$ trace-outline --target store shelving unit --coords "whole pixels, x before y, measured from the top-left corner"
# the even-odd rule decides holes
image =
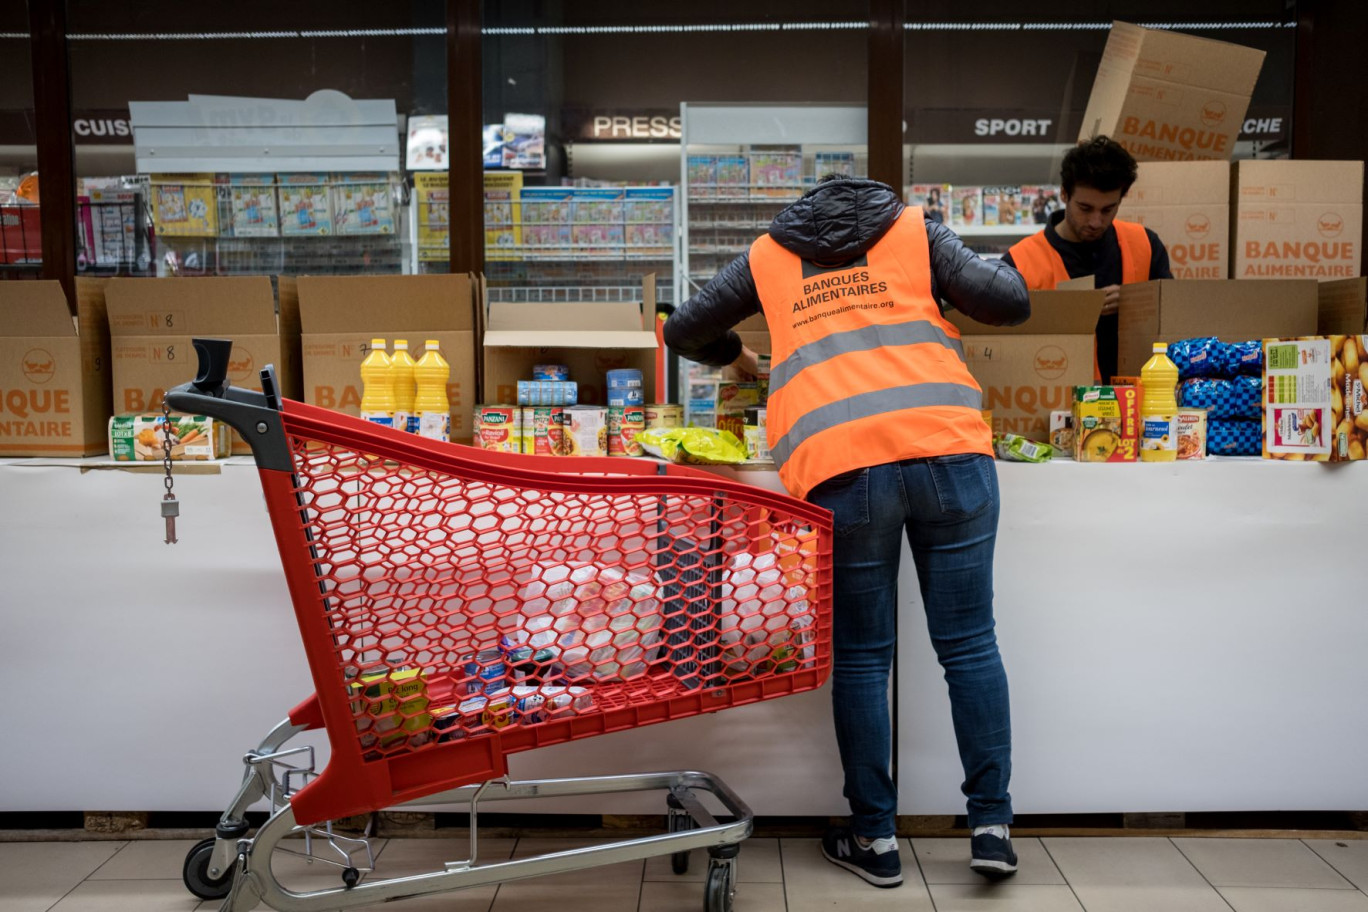
[[[865,108],[853,105],[788,105],[681,103],[681,161],[680,252],[677,284],[681,301],[702,286],[765,231],[775,215],[832,170],[854,176],[867,176],[867,132]],[[717,370],[682,361],[678,375],[678,400],[696,421],[706,424],[718,375]]]

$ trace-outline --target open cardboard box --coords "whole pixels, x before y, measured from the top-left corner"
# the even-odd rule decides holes
[[[1077,287],[1092,285],[1092,277],[1074,281],[1072,289],[1031,292],[1031,318],[1019,326],[1001,327],[982,325],[955,311],[945,317],[960,329],[967,365],[983,391],[983,409],[992,411],[993,434],[1012,433],[1048,443],[1051,411],[1072,408],[1074,386],[1093,384],[1095,357],[1095,328],[1106,296],[1104,291]]]
[[[0,281],[0,456],[80,457],[108,452],[105,430],[111,411],[110,338],[104,298],[105,279],[78,278],[77,282],[78,314],[74,320],[58,281]]]
[[[297,294],[300,318],[304,396],[308,403],[359,416],[362,392],[360,367],[373,338],[384,338],[391,353],[395,338],[405,339],[415,360],[421,357],[425,340],[434,339],[451,368],[447,389],[451,416],[451,440],[470,443],[475,392],[477,347],[475,335],[477,278],[467,275],[386,275],[382,276],[301,276],[288,283],[282,279],[282,288],[294,288],[282,294]]]
[[[275,291],[269,276],[185,278],[110,278],[105,295],[109,318],[113,367],[113,405],[115,414],[135,414],[161,411],[163,391],[193,379],[198,367],[191,339],[198,337],[231,339],[234,344],[228,370],[228,381],[240,388],[260,391],[260,369],[274,363],[282,394],[297,399],[298,375],[292,354],[298,345],[297,337],[287,335],[292,318],[277,319]],[[234,431],[232,453],[251,453],[250,446]]]
[[[1166,30],[1154,30],[1119,21],[1113,23],[1093,85],[1079,135],[1080,142],[1096,135],[1107,135],[1124,145],[1138,161],[1230,161],[1264,57],[1264,51]]]
[[[1208,281],[1158,280],[1122,286],[1120,294],[1118,362],[1118,374],[1136,377],[1151,356],[1153,342],[1172,342],[1188,338],[1214,336],[1228,342],[1314,334],[1317,323],[1318,299],[1317,284],[1314,280],[1289,279],[1261,281],[1216,280]]]
[[[641,302],[518,303],[496,302],[488,303],[484,347],[484,404],[516,403],[516,381],[531,378],[533,365],[545,363],[567,364],[570,380],[577,382],[579,404],[606,405],[606,371],[635,368],[641,371],[646,404],[659,402],[656,386],[655,280],[653,274],[643,277]]]

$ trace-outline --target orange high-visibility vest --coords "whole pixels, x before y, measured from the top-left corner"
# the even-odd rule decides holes
[[[1052,290],[1060,283],[1070,278],[1061,257],[1049,242],[1043,230],[1020,241],[1009,249],[1013,262],[1026,281],[1029,290]],[[1147,281],[1149,277],[1152,253],[1147,233],[1142,225],[1118,220],[1113,220],[1122,260],[1122,284],[1132,284]]]
[[[852,263],[831,269],[803,260],[765,235],[751,245],[749,262],[771,335],[772,357],[766,436],[782,482],[794,496],[803,497],[819,483],[843,472],[912,458],[969,453],[992,455],[991,432],[981,415],[982,391],[966,366],[958,329],[943,318],[932,293],[929,243],[921,209],[909,206],[872,249]]]

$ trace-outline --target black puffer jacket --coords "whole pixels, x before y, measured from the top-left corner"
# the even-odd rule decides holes
[[[804,259],[826,265],[850,261],[875,245],[905,209],[895,192],[885,184],[869,180],[845,179],[823,182],[778,214],[767,232],[779,244]],[[984,260],[968,249],[948,227],[928,219],[925,224],[930,244],[933,295],[976,321],[991,325],[1015,325],[1027,320],[1030,311],[1027,287],[1020,273],[1003,263]],[[728,365],[740,354],[741,342],[731,327],[762,309],[746,252],[734,260],[670,316],[664,327],[665,344],[687,359],[710,365]]]

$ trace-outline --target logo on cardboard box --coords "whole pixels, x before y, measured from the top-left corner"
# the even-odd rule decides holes
[[[1200,117],[1203,124],[1210,127],[1216,126],[1222,123],[1225,119],[1228,113],[1226,105],[1221,100],[1212,100],[1203,105]]]
[[[1330,238],[1337,237],[1343,232],[1344,224],[1342,217],[1338,213],[1326,212],[1319,216],[1317,220],[1317,230],[1324,237]]]
[[[1212,227],[1210,221],[1204,214],[1196,213],[1189,216],[1185,223],[1185,229],[1186,233],[1190,238],[1199,239],[1206,237]]]
[[[22,357],[22,369],[25,376],[32,383],[41,385],[50,381],[55,374],[56,365],[55,359],[51,353],[43,349],[29,349]]]
[[[1067,354],[1061,347],[1054,345],[1047,345],[1037,350],[1034,357],[1034,369],[1038,376],[1044,379],[1057,379],[1063,376],[1068,367],[1068,359]]]
[[[240,384],[245,381],[253,378],[255,367],[255,361],[251,352],[239,346],[235,346],[228,364],[228,377],[235,383]]]

